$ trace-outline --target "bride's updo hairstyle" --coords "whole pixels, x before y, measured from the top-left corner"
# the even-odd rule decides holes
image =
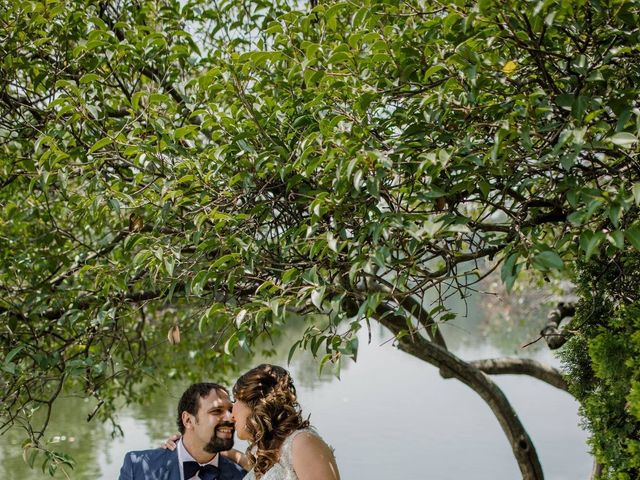
[[[309,426],[309,421],[303,419],[300,407],[297,401],[296,392],[292,379],[288,371],[281,367],[268,364],[261,364],[242,375],[237,381],[233,388],[234,399],[244,402],[250,408],[251,412],[247,419],[246,429],[251,438],[247,453],[257,479],[261,478],[278,460],[279,450],[286,437],[294,431]]]

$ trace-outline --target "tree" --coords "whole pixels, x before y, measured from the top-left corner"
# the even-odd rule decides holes
[[[284,328],[290,315],[305,315],[310,325],[296,345],[321,355],[320,364],[335,364],[357,353],[356,332],[374,319],[395,333],[398,347],[468,384],[489,403],[505,431],[525,479],[544,477],[533,445],[506,398],[484,372],[520,371],[564,385],[557,372],[521,360],[468,364],[449,352],[437,325],[452,318],[444,299],[471,287],[498,267],[509,289],[523,271],[536,272],[543,279],[573,275],[573,262],[600,265],[606,258],[633,256],[640,246],[638,140],[638,1],[395,1],[331,2],[301,6],[264,2],[105,2],[55,1],[10,4],[2,10],[2,214],[3,228],[0,313],[4,320],[3,424],[24,424],[34,447],[41,447],[43,428],[34,428],[28,412],[35,404],[50,408],[61,388],[82,389],[99,400],[98,414],[110,417],[117,394],[135,399],[135,387],[148,373],[168,368],[164,358],[191,350],[193,362],[227,368],[236,349],[249,349],[259,337]],[[174,342],[178,329],[190,339],[170,350],[156,339],[170,328]],[[605,474],[615,475],[616,463],[601,455]],[[439,293],[435,305],[423,302],[427,290]]]

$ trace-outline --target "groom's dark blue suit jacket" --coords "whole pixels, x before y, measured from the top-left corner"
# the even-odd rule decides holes
[[[119,480],[181,480],[180,467],[180,463],[178,459],[177,450],[172,451],[163,449],[148,450],[128,452],[125,457],[123,465],[120,471]],[[220,475],[219,480],[241,480],[244,476],[246,472],[238,465],[220,455],[219,460]]]

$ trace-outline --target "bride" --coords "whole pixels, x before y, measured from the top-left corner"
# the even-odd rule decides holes
[[[303,419],[300,408],[297,402],[296,391],[290,375],[283,367],[267,364],[262,364],[248,371],[239,378],[233,388],[233,394],[235,398],[232,413],[238,438],[249,442],[246,458],[251,469],[244,479],[248,480],[339,480],[339,473],[332,451],[310,426],[308,420]]]

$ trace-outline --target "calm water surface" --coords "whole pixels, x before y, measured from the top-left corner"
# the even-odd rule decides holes
[[[385,480],[407,478],[442,480],[516,480],[520,474],[502,430],[487,406],[472,390],[457,381],[442,379],[435,368],[395,349],[386,330],[376,329],[370,345],[365,331],[361,336],[358,363],[349,362],[339,380],[334,377],[318,377],[316,365],[302,353],[295,357],[290,368],[296,381],[301,405],[323,437],[334,447],[343,479]],[[65,435],[60,447],[73,455],[79,464],[69,475],[75,479],[117,479],[123,456],[127,451],[154,447],[170,433],[175,431],[175,407],[184,385],[169,385],[166,391],[155,394],[146,405],[128,408],[122,411],[119,418],[125,437],[111,438],[111,426],[85,421],[90,405],[80,398],[67,398],[58,405],[50,431]],[[589,477],[592,462],[587,452],[586,435],[578,426],[577,403],[566,393],[525,376],[492,377],[503,389],[519,414],[537,448],[547,480],[582,480]],[[504,349],[487,343],[470,327],[470,323],[463,320],[450,327],[451,348],[462,358],[469,360],[505,355]],[[0,478],[44,479],[49,477],[37,469],[31,470],[23,463],[20,446],[23,437],[19,431],[12,431],[0,438]],[[558,364],[551,353],[541,348],[526,355],[551,364]],[[271,362],[286,365],[287,346]],[[244,450],[244,444],[237,442],[236,446]]]

